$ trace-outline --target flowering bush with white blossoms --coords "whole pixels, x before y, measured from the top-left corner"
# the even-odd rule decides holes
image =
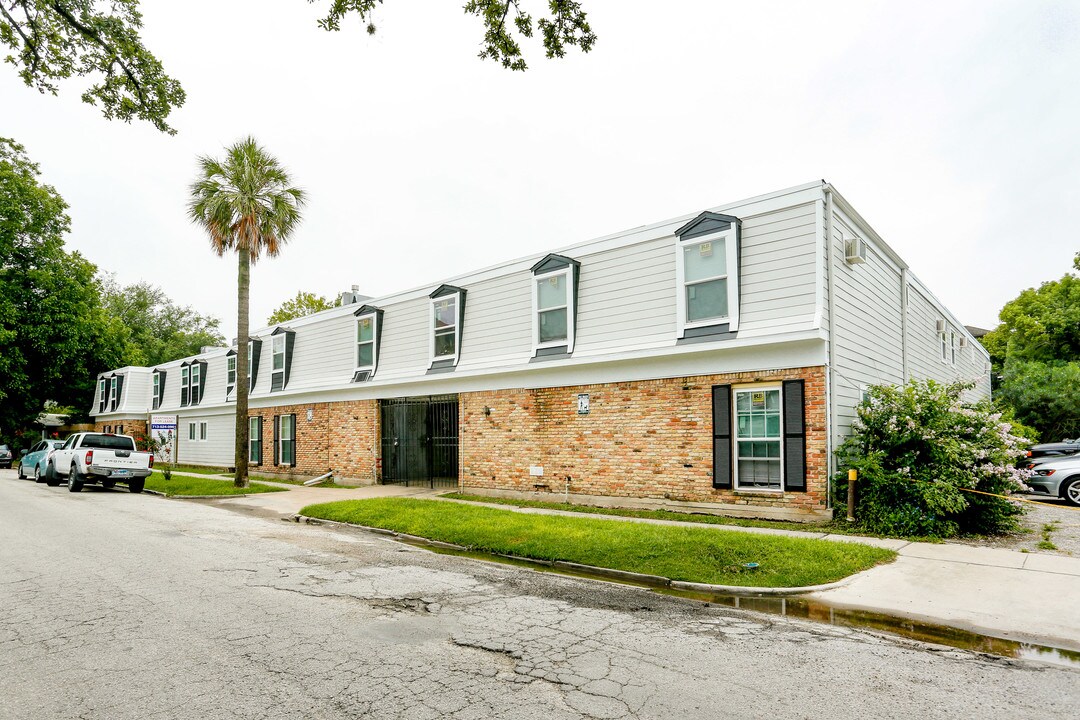
[[[948,537],[960,534],[996,534],[1016,529],[1021,504],[1002,498],[976,494],[962,489],[1005,495],[1022,489],[1030,472],[1015,467],[1030,440],[1013,432],[1013,426],[987,403],[966,404],[961,401],[962,393],[973,386],[963,383],[942,384],[929,380],[913,381],[904,386],[871,386],[852,426],[853,434],[837,450],[843,471],[835,481],[837,512],[846,512],[847,468],[857,468],[860,476],[856,484],[856,523],[870,532],[891,535]]]

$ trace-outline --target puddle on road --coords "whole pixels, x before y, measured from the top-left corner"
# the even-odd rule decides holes
[[[796,618],[833,625],[878,631],[922,642],[1009,658],[1029,660],[1080,670],[1080,652],[1066,649],[1022,642],[874,612],[836,607],[816,599],[796,595],[778,596],[716,594],[657,587],[575,570],[564,569],[540,562],[473,551],[436,547],[398,537],[397,541],[439,553],[528,568],[537,571],[646,588],[654,592],[718,606]]]

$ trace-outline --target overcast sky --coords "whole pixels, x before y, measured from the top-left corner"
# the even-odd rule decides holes
[[[483,27],[461,11],[462,0],[386,0],[374,39],[353,20],[338,34],[316,28],[321,5],[299,0],[150,2],[144,2],[144,41],[187,90],[187,103],[169,119],[179,134],[164,136],[148,124],[107,121],[80,100],[77,81],[63,86],[60,97],[43,96],[23,86],[10,66],[0,67],[0,133],[20,141],[71,206],[74,229],[67,243],[125,283],[148,279],[174,299],[221,318],[225,337],[235,336],[235,256],[218,259],[185,212],[198,154],[220,155],[224,146],[249,133],[280,159],[310,196],[304,223],[281,255],[254,268],[251,301],[253,328],[299,289],[332,296],[356,283],[364,294],[377,295],[439,281],[455,274],[821,178],[833,183],[963,322],[992,328],[1002,305],[1023,289],[1064,275],[1080,245],[1080,3],[1067,1],[799,2],[582,0],[599,39],[592,53],[549,62],[536,42],[526,45],[530,70],[517,74],[476,58]],[[522,0],[539,12],[543,0]]]

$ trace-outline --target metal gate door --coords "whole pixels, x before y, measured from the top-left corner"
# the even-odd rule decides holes
[[[458,483],[458,396],[453,395],[391,399],[380,401],[382,463],[382,483],[387,484],[421,484],[433,487],[456,487]]]

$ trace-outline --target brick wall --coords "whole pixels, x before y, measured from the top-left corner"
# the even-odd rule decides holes
[[[257,467],[259,473],[277,473],[289,475],[318,476],[333,470],[336,479],[370,483],[376,480],[377,401],[364,401],[277,406],[249,410],[249,417],[261,416],[263,433],[263,463]],[[274,465],[274,416],[296,414],[296,465],[291,467]],[[312,417],[308,420],[309,409]]]
[[[147,435],[147,422],[143,420],[124,419],[105,422],[98,422],[94,424],[94,432],[105,432],[107,426],[112,433],[129,435],[135,438],[139,448],[145,448]]]
[[[776,508],[795,512],[820,513],[826,506],[826,433],[825,376],[823,367],[804,368],[543,389],[461,393],[461,481],[465,490],[563,493],[569,476],[569,494],[618,498],[653,498],[690,503],[719,503],[750,508]],[[806,384],[807,492],[783,492],[719,490],[712,488],[712,385],[774,382],[802,378]],[[577,393],[590,393],[590,412],[586,416],[577,414]],[[543,466],[544,477],[530,477],[529,466]]]

